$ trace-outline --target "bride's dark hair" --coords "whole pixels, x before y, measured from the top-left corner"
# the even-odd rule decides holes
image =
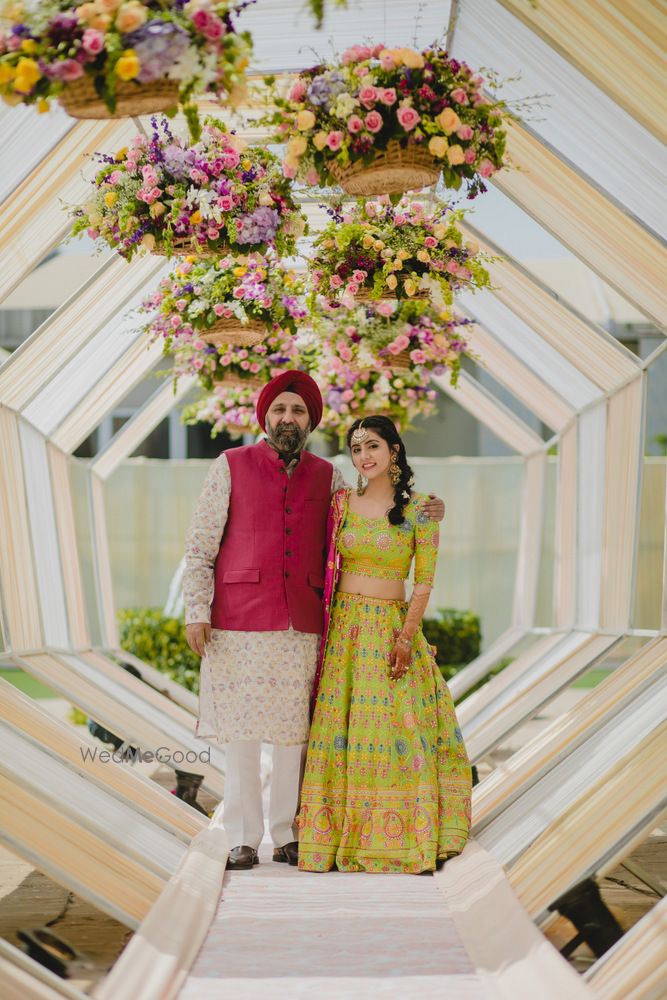
[[[385,416],[377,415],[363,418],[354,422],[347,434],[347,444],[350,449],[352,433],[363,423],[363,428],[375,432],[388,444],[390,451],[397,451],[397,464],[400,471],[400,479],[394,487],[394,505],[388,515],[389,522],[394,525],[402,524],[404,517],[404,510],[411,496],[411,487],[413,483],[413,473],[407,461],[405,446],[393,422]]]

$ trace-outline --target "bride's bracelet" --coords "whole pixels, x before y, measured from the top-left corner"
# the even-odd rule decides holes
[[[409,648],[412,646],[412,639],[403,636],[399,636],[396,641],[397,643]]]

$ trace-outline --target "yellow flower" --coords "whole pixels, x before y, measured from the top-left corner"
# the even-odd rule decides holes
[[[96,17],[98,13],[97,5],[92,2],[85,2],[75,9],[75,13],[77,16],[78,20],[84,23],[88,23]]]
[[[129,147],[125,146],[120,149],[114,154],[114,160],[117,162],[121,162],[126,157]]]
[[[139,60],[133,49],[126,49],[117,62],[115,67],[117,76],[124,81],[128,81],[135,78],[139,72],[140,68]]]
[[[420,69],[424,67],[424,60],[420,53],[408,48],[403,48],[399,50],[403,61],[406,66],[412,69]]]
[[[193,255],[187,255],[185,258],[186,261],[193,264],[197,262],[197,256]]]
[[[233,268],[233,273],[235,277],[243,277],[247,272],[247,267],[243,266]]]
[[[200,210],[195,210],[190,217],[190,222],[192,225],[196,225],[200,224],[202,220],[202,216]]]
[[[403,266],[403,261],[400,257],[400,251],[398,256],[397,259],[393,262],[393,266],[394,270],[402,270]]]
[[[414,295],[417,289],[416,283],[411,279],[406,279],[404,283],[404,289],[406,293],[410,297]]]
[[[425,263],[429,262],[430,256],[427,250],[421,248],[416,255],[418,260]]]
[[[321,132],[316,133],[313,139],[313,143],[316,149],[320,151],[326,146],[328,134],[323,131],[319,131]]]
[[[287,158],[293,158],[301,156],[306,150],[307,146],[307,139],[303,136],[294,136],[289,141],[287,145]]]
[[[374,244],[374,239],[369,233],[363,237],[362,244],[363,248],[370,249]]]
[[[158,201],[149,206],[149,212],[152,218],[158,218],[167,211],[166,206],[162,203]]]
[[[15,71],[13,67],[7,63],[0,63],[0,85],[10,82],[15,77]]]
[[[404,249],[402,249],[398,251],[397,255],[399,259],[399,260],[403,261],[409,258],[411,254],[410,253],[410,252]]]
[[[447,157],[450,164],[457,165],[464,162],[464,153],[463,148],[457,144],[449,147],[447,153]]]
[[[433,231],[433,236],[439,240],[446,236],[447,228],[443,223],[439,223],[434,226]]]
[[[154,235],[150,233],[146,233],[142,238],[142,245],[150,252],[154,251],[156,241]]]
[[[315,124],[316,118],[313,112],[307,109],[304,109],[299,112],[296,118],[296,126],[298,129],[303,131],[311,129]]]
[[[386,279],[385,283],[388,288],[392,290],[396,288],[397,284],[397,279],[394,274],[390,274]]]
[[[252,166],[252,162],[250,159],[246,158],[241,163],[242,168],[246,171],[250,170]]]
[[[38,49],[37,43],[34,39],[30,38],[22,41],[21,46],[22,51],[28,54],[34,54]]]
[[[49,111],[49,107],[50,107],[48,99],[44,98],[40,98],[36,103],[36,107],[37,111],[41,114]]]
[[[3,95],[3,100],[7,105],[11,106],[15,106],[19,105],[22,101],[21,95],[18,93],[7,93]]]
[[[448,140],[443,136],[433,136],[430,140],[428,146],[429,152],[435,157],[444,157],[446,154],[448,146]]]
[[[461,124],[460,119],[456,112],[451,108],[445,108],[437,118],[436,120],[442,129],[446,134],[450,134],[458,129]]]
[[[383,57],[390,56],[396,66],[400,66],[403,61],[403,56],[402,54],[404,50],[400,49],[384,49],[379,53],[379,58],[382,62]]]
[[[36,61],[29,58],[21,58],[17,65],[16,76],[14,82],[14,89],[20,93],[28,93],[42,76],[42,73]]]
[[[374,248],[379,251],[383,250],[385,247],[384,241],[378,240],[374,242]]]
[[[104,196],[104,201],[106,205],[110,208],[114,206],[118,199],[118,194],[114,191],[108,191]]]

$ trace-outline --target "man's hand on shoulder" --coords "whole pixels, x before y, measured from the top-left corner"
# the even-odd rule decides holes
[[[205,647],[210,640],[211,634],[211,627],[210,623],[198,622],[186,625],[186,640],[189,646],[196,655],[203,657],[205,651]]]
[[[445,505],[444,501],[433,494],[428,494],[429,500],[425,502],[422,508],[423,510],[428,516],[430,520],[440,522],[444,519],[445,513]]]

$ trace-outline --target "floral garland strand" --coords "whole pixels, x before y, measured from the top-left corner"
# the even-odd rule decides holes
[[[427,208],[422,202],[402,200],[395,207],[385,195],[377,200],[359,202],[351,211],[329,208],[330,221],[314,242],[314,254],[308,265],[315,290],[330,298],[339,296],[346,305],[355,305],[358,297],[408,299],[421,294],[428,297],[434,287],[439,288],[444,302],[451,305],[455,291],[474,290],[490,286],[490,276],[482,262],[492,258],[481,254],[477,242],[464,239],[459,224],[465,215],[464,210],[453,210],[445,205]]]
[[[195,135],[198,131],[198,120],[192,97],[199,93],[209,93],[233,105],[245,97],[245,70],[253,47],[249,32],[236,33],[234,19],[248,3],[233,4],[228,0],[163,0],[158,4],[141,0],[89,0],[79,3],[68,0],[48,0],[26,9],[22,3],[6,3],[0,23],[0,94],[9,104],[36,104],[40,112],[48,109],[49,98],[61,99],[68,111],[78,117],[114,117],[160,110],[182,103]],[[150,108],[133,107],[138,95],[160,82],[173,85],[163,90],[167,97]],[[95,113],[86,113],[84,105],[77,113],[75,96],[84,80],[90,81],[90,96],[98,106]]]
[[[300,179],[309,184],[336,185],[341,172],[358,165],[371,166],[375,158],[394,144],[403,149],[427,153],[436,167],[436,177],[440,169],[446,186],[457,190],[465,181],[469,199],[486,190],[484,181],[505,166],[506,125],[509,115],[505,102],[488,97],[483,91],[485,80],[465,63],[449,57],[446,51],[436,45],[418,51],[407,48],[388,49],[383,45],[355,45],[346,50],[335,64],[321,64],[302,72],[286,95],[275,94],[275,111],[265,120],[275,127],[275,140],[288,143],[283,168],[287,177]],[[488,79],[487,88],[493,88],[495,79]]]
[[[96,154],[104,165],[93,179],[94,193],[84,207],[75,209],[72,236],[86,231],[91,238],[102,240],[129,260],[142,247],[150,252],[172,254],[194,253],[216,255],[232,252],[264,251],[272,245],[281,256],[294,253],[297,238],[307,231],[306,223],[292,195],[290,183],[281,173],[279,160],[265,148],[250,147],[212,118],[205,121],[200,139],[194,145],[173,134],[166,119],[153,118],[151,136],[137,135],[129,145],[112,156]]]

